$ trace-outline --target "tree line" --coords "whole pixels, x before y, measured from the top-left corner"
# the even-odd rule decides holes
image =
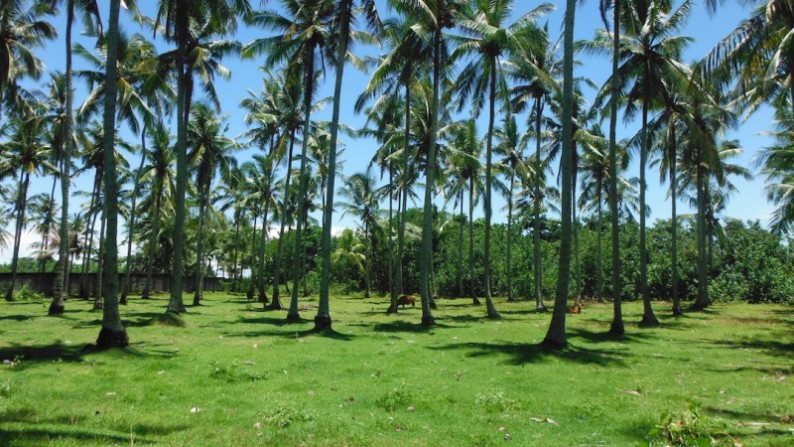
[[[644,303],[643,325],[658,325],[650,297],[660,297],[649,278],[658,273],[647,249],[670,251],[669,294],[676,316],[682,313],[681,297],[694,297],[693,310],[708,306],[715,276],[713,254],[719,213],[734,188],[730,178],[749,175],[749,169],[729,162],[741,146],[724,138],[725,131],[738,124],[738,112],[770,104],[777,112],[776,144],[760,153],[759,164],[769,179],[768,196],[777,206],[771,228],[779,234],[789,233],[792,220],[790,125],[794,104],[787,47],[791,12],[767,1],[698,63],[682,63],[682,52],[692,40],[679,34],[693,5],[692,1],[602,1],[603,28],[589,41],[573,42],[576,2],[567,1],[561,43],[540,23],[554,5],[540,4],[510,23],[514,0],[389,0],[391,17],[384,16],[374,0],[284,0],[256,8],[246,0],[158,1],[150,18],[131,0],[122,5],[145,32],[129,36],[118,28],[121,1],[112,0],[108,20],[103,22],[96,0],[10,0],[0,5],[0,81],[2,154],[0,161],[1,194],[8,209],[0,219],[14,221],[13,250],[8,301],[13,299],[31,177],[53,177],[51,194],[31,198],[30,207],[41,219],[40,259],[58,258],[56,292],[49,313],[62,314],[75,257],[86,272],[94,255],[103,283],[101,347],[127,344],[117,305],[127,297],[129,280],[118,283],[117,229],[121,215],[127,227],[125,272],[162,270],[173,275],[167,313],[184,313],[184,274],[195,272],[194,306],[203,300],[202,278],[224,243],[232,248],[231,276],[240,277],[246,255],[257,298],[272,309],[288,308],[287,321],[297,321],[300,284],[307,283],[308,242],[315,228],[320,231],[317,330],[331,328],[330,292],[333,262],[360,263],[366,292],[373,288],[373,262],[384,252],[392,313],[411,280],[421,296],[422,325],[432,325],[435,294],[451,263],[437,259],[443,245],[433,209],[439,196],[456,211],[458,283],[463,281],[464,232],[468,223],[468,271],[483,269],[469,287],[472,300],[484,299],[487,318],[500,318],[492,296],[502,292],[514,300],[515,280],[532,272],[531,293],[537,311],[545,310],[544,297],[554,296],[554,310],[545,344],[564,348],[566,300],[586,290],[581,268],[582,213],[595,225],[598,248],[593,296],[602,299],[609,293],[615,309],[611,334],[623,334],[621,301],[635,293]],[[221,60],[234,55],[263,62],[263,86],[241,102],[249,130],[240,137],[229,137],[213,80],[229,75]],[[669,245],[659,249],[647,224],[646,179],[648,166],[657,167],[667,183],[672,206]],[[371,77],[355,105],[368,119],[364,129],[350,129],[339,122],[343,73],[347,63],[368,69]],[[35,87],[26,89],[23,78],[41,79],[43,66],[32,52],[57,35],[48,18],[65,13],[66,68]],[[370,136],[378,143],[369,170],[346,177],[340,177],[339,132]],[[612,56],[613,73],[589,105],[584,96],[588,81],[574,76],[574,54],[581,51]],[[70,178],[84,171],[95,172],[87,206],[73,219],[70,213]],[[560,214],[556,269],[544,264],[544,215],[556,210]],[[316,90],[330,71],[334,80],[331,122],[315,121]],[[331,232],[334,209],[360,217],[362,236],[344,233],[333,242]],[[532,265],[505,256],[496,262],[497,233],[505,235],[505,253],[532,246]],[[94,51],[71,41],[75,15],[81,15],[84,33],[98,40]],[[682,225],[675,206],[681,196],[690,198],[696,209],[693,225]],[[618,141],[617,116],[640,118],[638,133]],[[494,192],[507,198],[506,229],[493,225]],[[380,43],[384,52],[379,58],[358,58],[353,43]],[[684,242],[679,231],[695,238],[695,277],[691,276]],[[263,36],[246,43],[234,40],[239,25],[261,30]],[[76,105],[73,84],[76,77],[89,84],[88,96]],[[116,131],[117,120],[141,137],[139,142],[122,141]],[[234,151],[251,145],[261,151],[241,164]],[[474,237],[474,207],[483,208],[481,239]],[[636,216],[637,251],[620,241],[635,234],[631,216]],[[231,229],[233,243],[216,241],[219,227]],[[139,167],[126,166],[124,152],[140,155]],[[485,111],[488,125],[482,135],[474,120]],[[626,172],[632,156],[639,156],[639,173]],[[150,32],[169,45],[163,49],[144,36]],[[84,59],[86,69],[73,69],[72,54]],[[321,210],[321,221],[314,228],[310,211]],[[289,284],[289,304],[282,304],[281,289]],[[385,234],[378,253],[373,242],[380,230]],[[60,216],[56,217],[56,185],[60,185]],[[422,202],[421,212],[407,208],[409,200]],[[268,241],[278,228],[274,252],[268,250]],[[176,118],[175,134],[166,125],[167,117]],[[414,237],[419,241],[416,253],[407,251]],[[471,119],[457,118],[468,107]]]

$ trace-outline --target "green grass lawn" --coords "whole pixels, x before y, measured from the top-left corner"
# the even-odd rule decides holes
[[[611,317],[610,305],[589,304],[580,315],[567,316],[571,348],[559,354],[546,353],[536,346],[545,335],[550,315],[531,313],[532,303],[497,302],[502,321],[484,320],[484,308],[471,306],[467,300],[441,300],[435,314],[439,325],[429,330],[419,328],[420,308],[407,308],[395,316],[385,316],[386,299],[333,298],[334,333],[310,334],[316,301],[303,301],[305,324],[284,326],[285,312],[264,311],[241,296],[208,294],[204,306],[189,308],[185,329],[151,324],[165,310],[166,298],[132,302],[121,310],[131,342],[130,349],[96,353],[84,348],[98,336],[101,313],[91,310],[91,302],[70,300],[62,317],[46,317],[48,301],[0,303],[0,372],[0,446],[41,446],[158,445],[181,446],[632,446],[642,442],[659,425],[683,436],[688,430],[719,445],[794,446],[794,308],[774,305],[719,304],[703,312],[672,319],[668,304],[656,303],[663,327],[639,330],[641,304],[626,305],[627,337],[616,341],[605,336]]]

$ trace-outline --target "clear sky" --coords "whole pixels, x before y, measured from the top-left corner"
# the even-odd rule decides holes
[[[693,37],[696,41],[686,52],[685,61],[691,62],[702,58],[716,43],[750,15],[751,8],[727,1],[715,14],[708,14],[704,2],[696,2],[688,22],[682,34]],[[216,84],[222,104],[222,113],[228,117],[230,135],[239,135],[246,129],[243,122],[244,112],[239,107],[240,101],[248,96],[248,90],[258,91],[261,87],[261,61],[243,61],[233,57],[225,59],[223,64],[233,72],[230,80],[217,79]],[[742,219],[759,219],[766,224],[772,209],[763,191],[764,181],[760,176],[750,181],[734,179],[739,192],[730,199],[725,215]],[[744,151],[734,162],[757,171],[753,160],[758,151],[772,142],[760,132],[772,129],[772,113],[763,108],[726,137],[741,140]],[[364,123],[364,118],[352,111],[355,98],[368,82],[368,75],[348,66],[345,71],[344,89],[341,104],[341,121],[358,128]],[[365,170],[376,148],[375,141],[364,139],[352,140],[342,135],[342,143],[347,147],[341,157],[346,175]],[[596,0],[587,0],[577,8],[575,32],[577,39],[591,39],[598,28],[603,28]],[[648,202],[652,213],[651,220],[669,216],[670,204],[666,196],[667,186],[660,184],[657,173],[649,167],[648,187]],[[576,57],[582,62],[574,75],[588,77],[601,86],[610,74],[611,64],[608,56],[595,57],[582,54]],[[65,20],[62,16],[52,20],[59,32],[59,40],[49,43],[45,49],[36,52],[46,65],[47,70],[62,70],[65,64],[62,38]],[[561,35],[564,2],[554,1],[557,9],[547,17],[551,32],[555,37]],[[267,31],[243,28],[236,38],[245,44],[259,36],[267,35]],[[540,2],[515,0],[514,17],[518,17],[538,6]],[[151,38],[151,31],[145,31],[130,20],[129,15],[122,12],[123,27],[129,34],[140,32]],[[334,73],[329,68],[318,97],[331,96]],[[504,199],[494,197],[494,222],[505,221]],[[624,122],[619,132],[618,138],[628,137],[639,130],[639,122]],[[350,217],[340,218],[341,212],[336,212],[336,227],[349,227],[357,225]],[[76,190],[90,190],[90,176],[82,176],[76,180]],[[155,0],[138,0],[144,14],[153,14]],[[76,104],[82,103],[86,92],[83,82],[77,80]],[[49,191],[49,182],[35,182],[30,194]],[[315,119],[330,120],[330,106],[314,115]],[[386,7],[384,0],[379,0],[381,15],[388,16],[395,14]],[[140,141],[121,125],[121,133],[130,141]],[[357,47],[356,51],[376,55],[380,49]],[[255,148],[238,153],[241,162],[252,155]],[[481,134],[486,129],[485,112],[477,125]],[[10,256],[10,248],[0,252],[0,262],[5,262]],[[95,41],[78,37],[85,47],[91,48]],[[72,201],[72,213],[77,212],[80,198]],[[107,5],[101,2],[103,20],[107,20]],[[682,202],[678,213],[686,213],[689,204]],[[629,176],[637,176],[637,165],[630,167]],[[32,235],[25,235],[26,243],[38,238]],[[130,156],[130,166],[137,166],[136,159]],[[78,70],[82,61],[75,57],[75,65]],[[161,50],[168,50],[168,45],[160,43]],[[270,1],[268,7],[275,7],[278,2]],[[468,112],[464,111],[462,118],[468,117]],[[519,117],[519,122],[525,121],[525,117]]]

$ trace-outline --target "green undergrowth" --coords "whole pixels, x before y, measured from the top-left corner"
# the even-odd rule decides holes
[[[302,300],[300,324],[286,325],[286,311],[264,311],[261,304],[247,302],[243,295],[207,294],[202,306],[192,307],[179,320],[184,328],[163,322],[168,297],[131,301],[121,312],[131,343],[128,349],[99,352],[85,348],[97,339],[101,317],[90,301],[70,300],[62,317],[46,317],[48,302],[40,299],[0,305],[0,446],[104,446],[108,445],[209,446],[667,446],[699,445],[794,446],[794,308],[776,305],[723,304],[678,318],[669,317],[669,304],[656,303],[660,328],[638,329],[642,304],[625,304],[626,336],[618,340],[607,335],[611,317],[610,305],[587,304],[580,315],[568,315],[569,348],[555,354],[540,348],[551,314],[536,314],[532,303],[496,301],[503,320],[487,320],[484,307],[473,307],[468,300],[439,300],[435,328],[420,327],[421,308],[407,308],[387,317],[388,298],[332,297],[333,331],[312,333],[317,299]]]

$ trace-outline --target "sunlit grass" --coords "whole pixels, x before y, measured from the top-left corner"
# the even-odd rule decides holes
[[[395,316],[386,316],[387,299],[333,298],[334,333],[311,334],[315,300],[303,301],[303,325],[284,325],[286,312],[265,311],[244,297],[209,293],[202,306],[189,308],[184,329],[156,323],[167,305],[166,297],[145,301],[134,298],[122,311],[132,346],[124,351],[96,352],[84,348],[97,338],[101,314],[90,310],[93,303],[70,299],[63,317],[46,317],[47,302],[0,303],[0,359],[9,361],[0,366],[0,446],[172,445],[177,446],[488,446],[509,443],[519,446],[632,445],[644,439],[666,412],[678,416],[698,407],[704,434],[727,446],[740,441],[744,446],[794,445],[794,385],[794,308],[780,306],[722,305],[677,319],[665,316],[659,329],[641,329],[629,324],[626,338],[617,341],[606,336],[612,309],[607,305],[588,304],[581,315],[569,315],[570,350],[549,355],[535,345],[544,337],[550,314],[533,314],[531,303],[496,302],[504,320],[487,321],[484,308],[472,307],[467,300],[441,300],[435,314],[438,326],[428,330],[419,327],[420,308],[407,308]],[[641,306],[630,303],[626,308],[626,322],[640,321]],[[658,315],[668,314],[667,305],[658,303]]]

